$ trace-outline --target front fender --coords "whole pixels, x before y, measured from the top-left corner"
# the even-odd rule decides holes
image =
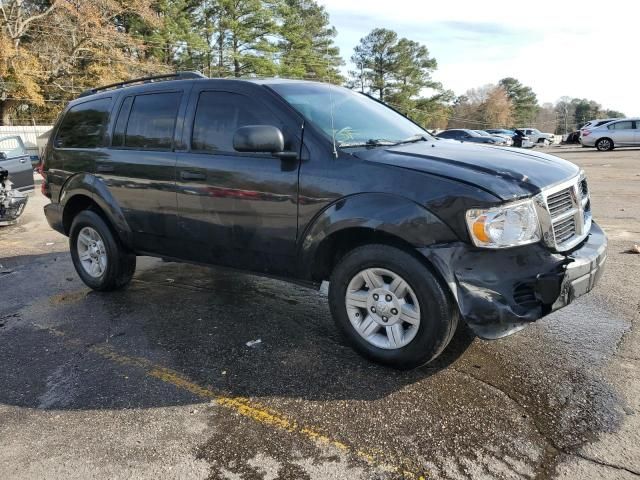
[[[308,272],[322,244],[335,233],[347,229],[362,228],[384,233],[399,238],[417,248],[421,248],[438,243],[457,241],[459,240],[453,231],[435,215],[421,205],[398,195],[379,193],[362,193],[341,198],[328,206],[311,221],[301,236],[298,257],[301,268]]]
[[[130,228],[120,207],[104,182],[99,178],[91,174],[81,173],[70,177],[65,183],[62,188],[59,201],[63,210],[72,200],[75,196],[82,195],[91,198],[99,207],[107,217],[111,224],[115,229],[123,243],[128,247],[132,248],[132,233]]]

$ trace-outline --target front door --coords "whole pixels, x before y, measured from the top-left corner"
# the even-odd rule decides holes
[[[0,156],[0,168],[6,169],[9,173],[9,179],[13,184],[13,188],[22,191],[32,190],[34,187],[33,174],[33,170],[29,156],[25,149],[22,141],[19,136],[0,137],[0,153],[5,154]]]
[[[265,273],[282,274],[293,271],[297,233],[297,194],[299,161],[279,159],[269,154],[236,152],[233,147],[233,137],[237,128],[248,125],[273,125],[284,131],[287,150],[300,151],[301,121],[296,129],[295,120],[285,118],[266,103],[244,91],[231,89],[219,90],[195,86],[189,104],[183,139],[187,151],[177,152],[178,230],[180,236],[190,246],[184,249],[188,259],[238,267]]]

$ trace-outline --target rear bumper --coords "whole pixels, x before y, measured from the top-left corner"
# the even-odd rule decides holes
[[[498,251],[481,250],[462,243],[422,249],[421,253],[427,257],[445,280],[457,302],[463,318],[477,335],[486,339],[496,339],[513,333],[548,314],[569,304],[577,298],[589,292],[596,285],[602,274],[607,254],[607,237],[594,221],[590,234],[580,246],[568,253],[553,253],[539,244]]]
[[[62,219],[62,208],[60,204],[56,203],[51,203],[44,206],[44,213],[48,223],[55,230],[64,235],[66,235],[63,224]]]

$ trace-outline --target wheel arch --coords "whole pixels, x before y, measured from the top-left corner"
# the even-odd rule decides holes
[[[120,207],[106,185],[101,179],[90,174],[78,174],[69,178],[62,187],[60,198],[62,209],[63,226],[65,233],[69,233],[73,219],[79,212],[89,208],[96,210],[114,230],[117,235],[126,247],[132,248],[132,239],[131,230]]]
[[[365,193],[343,198],[327,207],[310,224],[302,237],[299,253],[299,261],[302,277],[316,283],[328,279],[333,268],[344,254],[361,245],[378,243],[395,246],[412,254],[420,261],[428,263],[424,257],[418,254],[416,248],[425,247],[433,244],[459,240],[454,232],[435,215],[424,207],[406,198],[391,194]]]

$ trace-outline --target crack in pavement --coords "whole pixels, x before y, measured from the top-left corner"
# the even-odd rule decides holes
[[[640,477],[640,470],[635,470],[622,466],[611,463],[601,460],[590,457],[582,453],[577,452],[573,453],[565,453],[569,456],[574,456],[599,465],[630,473],[630,474]]]
[[[551,460],[556,460],[559,455],[563,454],[569,457],[577,457],[593,463],[627,472],[633,475],[640,477],[640,470],[634,470],[626,467],[590,457],[583,453],[576,451],[569,451],[557,445],[549,436],[544,434],[536,421],[534,416],[530,415],[528,410],[511,395],[497,386],[468,372],[466,372],[455,367],[450,367],[451,369],[464,376],[479,382],[502,395],[515,404],[518,408],[527,413],[536,432],[546,443],[552,450],[552,455]],[[546,454],[545,458],[550,458]]]

